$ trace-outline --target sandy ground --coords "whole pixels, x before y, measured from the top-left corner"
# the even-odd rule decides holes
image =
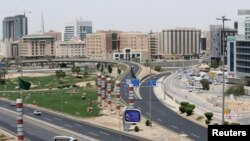
[[[17,141],[16,138],[12,135],[6,132],[1,129],[0,130],[0,141]]]

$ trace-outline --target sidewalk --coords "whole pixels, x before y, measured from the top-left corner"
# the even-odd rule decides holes
[[[1,129],[1,126],[0,128],[0,141],[17,141],[15,136],[11,134],[6,131]]]

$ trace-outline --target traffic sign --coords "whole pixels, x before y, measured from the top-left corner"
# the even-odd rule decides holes
[[[136,123],[140,122],[141,118],[141,111],[138,109],[125,109],[123,118],[125,123]]]
[[[139,79],[132,79],[132,83],[134,87],[139,87],[139,83],[140,83]]]
[[[150,86],[155,87],[156,85],[156,80],[149,80],[148,82],[148,86]]]
[[[131,84],[131,79],[126,79],[126,83],[127,85]]]

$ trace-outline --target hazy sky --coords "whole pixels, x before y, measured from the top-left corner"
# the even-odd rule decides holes
[[[91,20],[93,23],[93,27],[94,31],[99,30],[107,30],[111,29],[129,31],[137,31],[148,32],[151,28],[155,31],[160,31],[163,29],[178,27],[195,27],[204,30],[208,30],[210,24],[220,24],[222,22],[214,20],[218,17],[225,15],[233,21],[237,20],[237,9],[250,9],[250,0],[1,0],[0,9],[0,20],[7,16],[12,16],[19,13],[25,9],[32,12],[27,14],[29,22],[29,33],[35,32],[41,30],[41,15],[44,14],[45,30],[52,29],[59,31],[63,31],[63,28],[66,22],[81,18],[85,20]],[[233,26],[233,22],[227,22],[226,25]],[[2,23],[0,30],[2,37]]]

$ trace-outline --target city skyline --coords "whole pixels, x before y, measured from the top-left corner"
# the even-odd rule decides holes
[[[78,19],[89,20],[93,22],[93,31],[100,30],[111,30],[134,31],[147,32],[153,29],[153,31],[161,31],[162,29],[166,29],[178,27],[194,27],[203,30],[208,30],[210,24],[221,24],[216,18],[224,15],[233,20],[225,25],[228,26],[233,27],[233,22],[237,20],[237,9],[247,9],[250,2],[240,0],[236,2],[231,0],[223,0],[219,1],[211,0],[191,0],[187,1],[181,0],[137,0],[108,0],[104,1],[98,0],[76,0],[72,1],[66,0],[61,0],[60,4],[55,0],[34,1],[30,0],[12,0],[12,3],[8,0],[2,0],[0,16],[1,22],[5,17],[20,14],[25,10],[32,12],[26,14],[28,18],[29,33],[33,33],[41,30],[41,25],[42,13],[44,16],[45,31],[52,29],[58,31],[62,31],[66,23]],[[2,23],[1,25],[1,34],[2,32]],[[225,5],[223,9],[221,5]],[[2,39],[2,33],[0,37]]]

